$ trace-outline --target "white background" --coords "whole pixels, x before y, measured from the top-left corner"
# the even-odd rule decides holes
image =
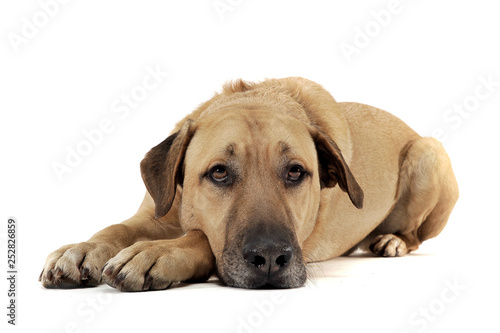
[[[69,1],[54,8],[54,0],[35,1],[4,1],[0,6],[0,146],[0,208],[2,253],[6,253],[6,219],[14,215],[18,221],[18,326],[6,325],[7,283],[2,277],[0,287],[1,328],[21,332],[197,331],[214,332],[359,332],[363,330],[386,332],[498,331],[499,300],[497,242],[499,228],[498,205],[498,163],[500,88],[500,21],[493,1],[400,1],[390,18],[381,14],[394,7],[389,1],[219,1],[232,7],[220,16],[211,1]],[[356,101],[382,108],[400,117],[423,136],[441,129],[460,187],[460,199],[444,232],[437,238],[426,243],[413,255],[396,259],[354,257],[337,259],[310,267],[312,279],[305,288],[280,291],[247,291],[220,286],[216,281],[147,293],[120,293],[107,286],[83,290],[43,290],[37,279],[47,255],[61,245],[86,240],[96,231],[133,215],[145,192],[138,166],[146,151],[164,139],[177,121],[214,94],[225,81],[238,78],[249,80],[302,75],[323,85],[339,101]],[[85,138],[83,131],[95,130],[103,119],[111,119],[113,127],[81,162],[59,180],[52,166],[54,162],[65,163],[68,147],[75,149]],[[141,85],[149,66],[170,74],[125,117],[112,111],[123,94],[128,94]],[[346,58],[341,45],[359,46],[356,53]],[[52,3],[50,16],[42,10],[44,3]],[[29,22],[41,26],[34,31],[26,27]],[[6,272],[6,255],[2,254],[2,270]],[[453,110],[456,105],[465,110],[461,115]],[[359,31],[367,29],[370,36],[364,38]],[[17,47],[11,40],[25,38]],[[494,82],[485,87],[483,80]]]

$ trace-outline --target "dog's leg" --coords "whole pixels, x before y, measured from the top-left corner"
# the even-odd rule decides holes
[[[399,183],[396,204],[391,212],[381,224],[369,237],[371,242],[369,248],[374,254],[387,257],[402,256],[411,251],[416,250],[423,241],[436,236],[442,231],[458,198],[458,186],[448,156],[440,143],[432,138],[421,138],[409,144],[402,153]]]
[[[105,263],[123,249],[140,240],[150,240],[170,238],[175,238],[181,236],[183,232],[178,222],[178,208],[180,199],[176,198],[173,207],[163,219],[154,219],[154,202],[147,193],[142,204],[135,216],[119,224],[112,225],[100,231],[85,242],[63,246],[49,255],[39,279],[45,288],[67,288],[93,286],[101,283],[101,270]]]
[[[177,239],[149,241],[141,241],[121,251],[113,258],[107,262],[103,270],[103,279],[109,285],[123,291],[159,290],[168,288],[172,283],[184,281],[203,281],[207,279],[213,274],[215,267],[215,259],[206,236],[202,231],[195,230],[189,232],[184,236]]]

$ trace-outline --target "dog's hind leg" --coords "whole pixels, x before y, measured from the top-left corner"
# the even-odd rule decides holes
[[[453,208],[458,198],[458,187],[449,158],[440,142],[432,138],[420,138],[409,143],[401,153],[398,189],[396,196],[397,200],[393,209],[381,224],[367,238],[364,243],[369,244],[369,248],[374,254],[387,257],[402,256],[411,251],[418,249],[419,245],[426,240],[435,237],[442,231],[446,224]]]

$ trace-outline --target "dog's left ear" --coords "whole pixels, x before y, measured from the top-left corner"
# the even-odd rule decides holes
[[[182,185],[183,179],[183,172],[182,167],[184,156],[190,141],[193,136],[195,131],[192,120],[187,120],[181,129],[171,135],[162,142],[149,151],[141,163],[141,175],[148,191],[152,197],[155,203],[155,217],[160,218],[167,214],[171,207],[175,196],[176,190],[178,184]]]
[[[320,182],[322,188],[330,188],[338,184],[341,189],[348,194],[351,201],[356,208],[361,209],[363,206],[364,193],[351,172],[341,153],[340,149],[334,141],[327,135],[314,127],[310,129],[311,135],[315,143],[317,152],[320,172]]]

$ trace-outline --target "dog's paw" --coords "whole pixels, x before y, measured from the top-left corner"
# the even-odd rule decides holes
[[[108,244],[82,242],[84,243],[73,244],[64,246],[53,252],[48,256],[44,267],[39,279],[45,288],[65,288],[88,287],[96,286],[101,283],[101,270],[106,261],[115,255],[119,250]]]
[[[408,253],[407,247],[405,242],[400,238],[392,234],[385,235],[378,235],[372,242],[370,246],[370,250],[376,255],[386,257],[398,257],[403,256]]]
[[[174,283],[193,279],[200,280],[207,279],[210,275],[214,263],[210,261],[211,251],[207,260],[204,253],[200,254],[196,249],[184,248],[176,246],[179,240],[160,240],[156,241],[146,241],[138,242],[131,246],[121,251],[113,258],[107,262],[103,269],[102,275],[105,282],[109,285],[122,291],[136,291],[159,290],[166,289]]]

